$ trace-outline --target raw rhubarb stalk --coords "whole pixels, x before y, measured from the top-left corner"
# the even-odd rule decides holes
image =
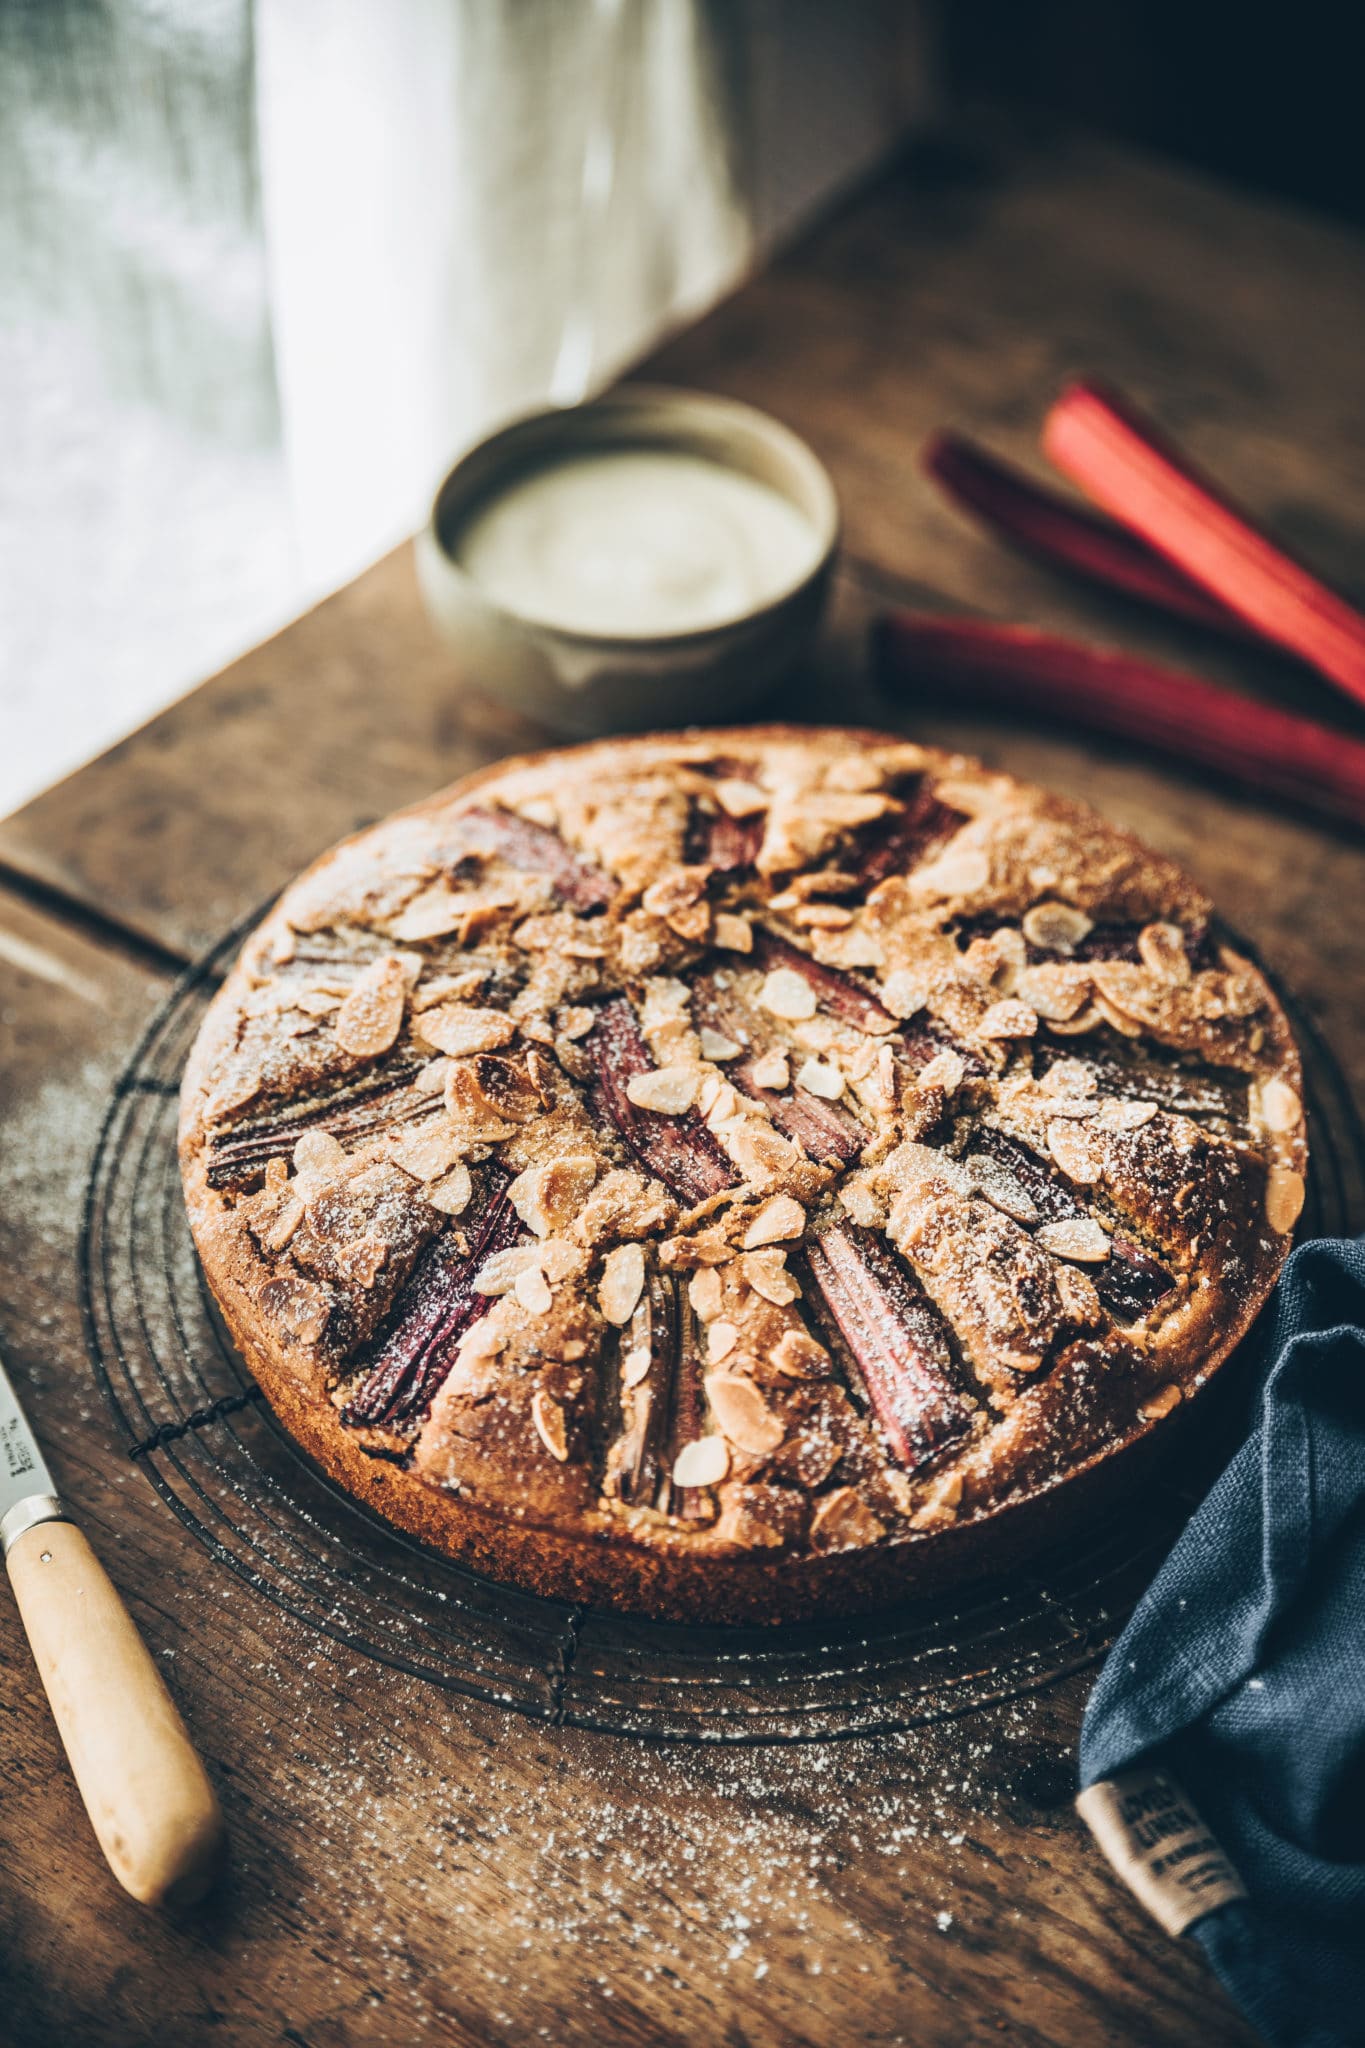
[[[888,877],[907,874],[967,822],[966,815],[941,802],[924,783],[904,802],[901,808],[860,833],[860,850],[852,865],[863,889],[867,892]]]
[[[613,899],[617,887],[607,874],[574,852],[556,831],[530,821],[513,811],[489,807],[467,811],[456,823],[460,841],[474,852],[499,858],[518,870],[544,875],[562,902],[579,911],[603,910]]]
[[[1066,391],[1045,420],[1041,445],[1051,461],[1097,502],[1168,561],[1256,631],[1308,662],[1359,702],[1365,703],[1365,617],[1275,544],[1124,397],[1097,384],[1081,382]]]
[[[1086,1266],[1101,1301],[1117,1319],[1131,1321],[1143,1314],[1174,1287],[1174,1279],[1161,1264],[1122,1235],[1111,1236],[1110,1255],[1105,1263]],[[1044,1223],[1085,1219],[1090,1215],[1066,1181],[1027,1146],[995,1128],[982,1125],[973,1136],[972,1152],[984,1154],[1008,1169],[1027,1191]]]
[[[458,1341],[492,1304],[474,1288],[474,1280],[487,1258],[522,1241],[527,1234],[506,1196],[512,1178],[500,1167],[489,1167],[483,1204],[469,1234],[449,1227],[426,1249],[398,1302],[396,1316],[370,1360],[370,1372],[342,1416],[351,1425],[397,1425],[408,1421],[426,1411],[452,1367]]]
[[[850,1223],[834,1224],[812,1238],[806,1249],[806,1264],[820,1305],[852,1358],[868,1402],[897,1461],[911,1471],[920,1469],[970,1428],[973,1406],[961,1389],[945,1331],[937,1313],[906,1268],[872,1231]]]
[[[655,1065],[629,1001],[618,996],[603,1006],[594,1029],[583,1043],[596,1069],[588,1090],[589,1107],[600,1122],[613,1127],[637,1162],[683,1203],[693,1205],[739,1181],[735,1169],[695,1110],[675,1116],[652,1111],[630,1102],[626,1086],[633,1077],[651,1071]]]
[[[885,1034],[895,1029],[896,1021],[864,986],[845,972],[825,965],[768,930],[754,927],[753,962],[766,973],[782,968],[798,973],[812,989],[820,1006],[844,1021],[872,1034]]]
[[[942,432],[929,441],[922,455],[924,467],[959,505],[972,512],[1018,550],[1051,567],[1067,568],[1094,582],[1210,629],[1245,639],[1247,630],[1237,616],[1119,523],[1071,503],[954,433]]]
[[[1353,823],[1365,823],[1365,742],[1181,672],[1019,627],[893,613],[877,629],[876,655],[885,685],[942,701],[1060,719],[1071,727],[1117,735]]]

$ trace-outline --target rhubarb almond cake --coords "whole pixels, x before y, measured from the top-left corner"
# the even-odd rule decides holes
[[[504,762],[341,844],[294,884],[249,941],[208,1013],[184,1082],[180,1145],[189,1213],[206,1274],[237,1343],[284,1427],[342,1485],[397,1526],[492,1576],[537,1592],[671,1619],[777,1621],[889,1601],[969,1571],[1010,1564],[1083,1504],[1092,1513],[1245,1333],[1278,1273],[1304,1196],[1300,1064],[1282,1011],[1261,973],[1222,938],[1207,900],[1182,872],[1080,805],[891,736],[837,729],[765,727],[616,740]]]

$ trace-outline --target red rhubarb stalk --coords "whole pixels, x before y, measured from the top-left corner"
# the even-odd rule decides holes
[[[947,1337],[937,1313],[906,1268],[874,1233],[858,1225],[835,1223],[813,1237],[805,1249],[817,1310],[821,1307],[851,1356],[867,1399],[898,1462],[913,1472],[969,1429],[973,1408],[959,1386]]]
[[[514,811],[491,807],[468,810],[456,821],[457,840],[471,851],[500,858],[515,869],[544,875],[562,902],[577,910],[586,911],[606,908],[617,891],[611,877],[573,851],[556,831],[527,819]]]
[[[1076,727],[1125,737],[1330,815],[1365,824],[1365,742],[1181,672],[1019,627],[897,613],[882,620],[877,632],[877,661],[885,685],[952,702],[1061,719]]]
[[[1122,396],[1091,383],[1077,383],[1065,392],[1044,421],[1042,445],[1051,461],[1142,540],[1259,633],[1308,662],[1353,697],[1365,704],[1365,617],[1267,537]]]
[[[407,1122],[433,1113],[439,1107],[440,1097],[410,1085],[427,1060],[416,1058],[392,1061],[379,1073],[342,1087],[329,1096],[241,1121],[211,1139],[207,1178],[211,1187],[220,1188],[253,1177],[274,1156],[288,1157],[303,1132],[318,1129],[342,1139],[366,1135],[391,1123]]]
[[[701,800],[695,797],[690,800],[683,846],[683,860],[689,864],[704,864],[721,874],[738,873],[752,868],[761,847],[765,829],[762,815],[738,819],[731,817],[715,799]],[[736,772],[742,772],[741,764],[736,764]]]
[[[511,1178],[501,1167],[490,1170],[484,1202],[470,1233],[448,1229],[425,1251],[399,1301],[397,1316],[373,1353],[370,1373],[342,1416],[351,1425],[398,1424],[426,1410],[451,1369],[458,1340],[491,1306],[489,1299],[476,1291],[474,1282],[486,1259],[522,1240],[527,1235],[506,1197]]]
[[[821,1007],[857,1028],[875,1034],[886,1034],[894,1029],[896,1021],[864,986],[847,973],[825,965],[764,928],[754,928],[753,961],[766,972],[788,968],[806,980]]]
[[[1243,638],[1247,635],[1242,620],[1134,534],[1111,519],[1075,505],[954,433],[942,432],[929,441],[921,457],[925,468],[956,503],[971,511],[1019,551],[1049,566],[1069,569],[1091,581],[1207,628]]]
[[[589,1106],[599,1122],[613,1127],[637,1162],[685,1204],[695,1204],[738,1182],[739,1175],[695,1110],[674,1117],[641,1107],[630,1101],[626,1086],[633,1077],[653,1070],[654,1062],[628,999],[619,996],[603,1006],[592,1032],[584,1043],[596,1067],[588,1093]]]
[[[827,1101],[795,1085],[786,1093],[760,1086],[753,1077],[759,1054],[752,1049],[725,1069],[734,1087],[766,1108],[776,1129],[798,1146],[815,1162],[847,1165],[860,1156],[871,1135],[855,1114],[839,1103]],[[752,1048],[757,1034],[751,1013],[728,991],[706,976],[696,982],[693,997],[694,1014],[699,1025],[707,1025],[741,1045]]]
[[[645,1289],[619,1348],[623,1357],[644,1348],[649,1354],[649,1369],[635,1397],[638,1421],[622,1447],[619,1483],[621,1498],[628,1503],[654,1506],[663,1476],[661,1456],[677,1362],[679,1345],[678,1284],[674,1276],[654,1269],[649,1273]]]
[[[945,842],[968,821],[965,814],[941,802],[927,785],[921,785],[897,810],[860,833],[860,851],[853,864],[861,887],[867,892],[890,876],[908,874],[927,854]]]
[[[1044,1222],[1082,1220],[1090,1215],[1066,1180],[1029,1147],[993,1127],[982,1125],[974,1135],[972,1151],[987,1156],[1009,1171],[1028,1193]],[[1124,1236],[1112,1236],[1109,1260],[1087,1268],[1101,1300],[1119,1320],[1133,1321],[1173,1289],[1174,1282],[1167,1269]]]

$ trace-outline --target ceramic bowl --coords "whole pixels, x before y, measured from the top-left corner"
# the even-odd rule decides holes
[[[416,541],[418,574],[428,612],[472,683],[559,733],[582,736],[734,719],[755,704],[806,649],[818,628],[838,540],[838,506],[829,474],[806,444],[775,420],[745,404],[679,389],[626,384],[580,407],[541,410],[500,428],[460,457],[436,492],[429,522]],[[584,449],[668,447],[704,457],[768,484],[800,511],[816,536],[817,558],[796,580],[738,617],[707,628],[644,636],[586,634],[525,616],[493,600],[457,560],[451,545],[473,508],[521,469]]]

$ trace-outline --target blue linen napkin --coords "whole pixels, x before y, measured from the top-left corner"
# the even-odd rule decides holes
[[[1273,2048],[1337,2048],[1365,2042],[1365,1241],[1322,1239],[1294,1251],[1254,1343],[1261,1377],[1258,1422],[1189,1524],[1107,1659],[1086,1711],[1079,1755],[1083,1789],[1141,1760],[1171,1770],[1244,1880],[1249,1897],[1209,1911],[1189,1929],[1232,1996]]]

